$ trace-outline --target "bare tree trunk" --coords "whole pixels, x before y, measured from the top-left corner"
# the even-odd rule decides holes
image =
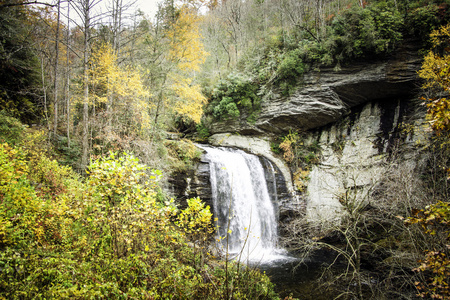
[[[54,136],[56,136],[58,124],[58,86],[59,82],[58,78],[59,48],[59,42],[60,20],[60,0],[58,0],[57,7],[57,26],[56,30],[55,47],[55,53],[54,74],[54,125],[53,132]]]
[[[122,24],[122,16],[123,4],[123,0],[113,0],[112,7],[113,35],[113,48],[117,56],[119,56],[120,46],[120,35]]]
[[[41,61],[41,73],[42,83],[44,102],[44,112],[49,132],[50,130],[50,126],[48,116],[47,97],[47,90],[45,85],[45,81],[44,64],[44,59],[42,56]]]
[[[88,139],[88,109],[89,97],[88,74],[88,59],[87,50],[88,46],[85,42],[84,51],[85,51],[84,58],[84,87],[83,110],[83,118],[82,120],[83,124],[82,147],[82,160],[81,165],[83,170],[87,166],[88,154],[88,146],[89,148]]]
[[[94,122],[94,126],[92,126],[92,123],[90,127],[89,142],[89,149],[92,149],[93,147],[93,140],[94,142],[93,135],[93,130],[95,125],[97,125],[95,121],[96,121],[96,109],[95,100],[92,106],[92,114],[93,118],[92,118]]]
[[[84,86],[83,109],[83,117],[82,122],[83,126],[82,145],[82,155],[81,168],[85,169],[87,165],[88,159],[89,143],[88,139],[89,133],[88,126],[89,128],[89,117],[88,113],[89,107],[89,80],[88,67],[89,69],[88,60],[89,60],[90,36],[89,32],[90,30],[90,0],[82,0],[82,6],[84,17],[84,37],[83,60],[83,80]]]
[[[70,89],[70,65],[69,61],[70,57],[69,54],[70,32],[70,2],[68,2],[67,9],[67,37],[66,44],[67,42],[66,59],[67,66],[66,73],[66,93],[67,117],[67,146],[70,147],[70,93],[69,95]]]
[[[102,0],[73,0],[74,5],[73,7],[82,23],[79,27],[83,30],[84,37],[83,46],[83,84],[84,90],[82,116],[82,146],[81,169],[85,169],[88,163],[89,149],[89,70],[90,46],[91,40],[90,29],[94,26],[93,22],[94,18],[98,21],[99,15],[93,18],[91,15],[92,9]]]
[[[120,38],[122,15],[123,4],[123,0],[112,0],[111,15],[112,13],[112,45],[114,52],[117,57],[119,56],[120,46]],[[109,138],[111,134],[112,120],[112,109],[114,98],[113,100],[113,95],[109,89],[109,77],[108,79],[108,84],[106,108],[106,116],[107,120],[106,133],[107,137]]]

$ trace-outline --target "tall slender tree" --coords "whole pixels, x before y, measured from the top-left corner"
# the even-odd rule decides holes
[[[54,74],[54,87],[53,85],[54,91],[53,90],[54,96],[54,103],[53,101],[54,109],[54,124],[53,133],[55,137],[57,133],[58,121],[58,92],[59,78],[58,74],[59,56],[59,47],[60,25],[60,17],[61,1],[57,0],[56,6],[57,8],[57,19],[55,37],[55,51]]]
[[[67,142],[67,147],[71,148],[70,147],[70,116],[71,118],[70,112],[71,108],[70,103],[70,49],[70,9],[71,3],[70,5],[70,0],[68,0],[67,3],[67,24],[66,47],[66,87],[65,91],[66,103],[66,118],[67,122],[66,126]]]
[[[83,169],[87,166],[89,153],[89,61],[91,49],[91,33],[94,23],[94,19],[92,15],[94,7],[101,1],[99,0],[74,0],[73,2],[75,10],[81,20],[80,28],[82,29],[83,35],[83,59],[82,63],[83,67],[83,98],[82,105],[83,103],[82,114],[82,149],[81,168]]]
[[[199,122],[202,112],[202,106],[207,99],[200,92],[200,86],[195,83],[195,74],[200,71],[200,65],[203,64],[208,54],[204,48],[199,26],[201,19],[196,10],[186,5],[179,7],[173,6],[173,0],[168,0],[161,5],[157,15],[157,22],[153,26],[146,41],[153,59],[148,65],[150,83],[153,89],[157,91],[154,95],[155,108],[154,117],[154,124],[157,125],[165,111],[169,113],[176,113],[195,122]]]

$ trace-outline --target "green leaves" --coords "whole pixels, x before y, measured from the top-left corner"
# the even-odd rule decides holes
[[[227,116],[232,118],[235,119],[239,117],[240,116],[240,112],[237,106],[237,105],[231,97],[223,97],[220,101],[218,105],[214,107],[213,114],[216,117],[223,117]]]
[[[176,208],[173,201],[156,201],[156,191],[161,174],[159,170],[151,171],[133,155],[113,153],[91,162],[88,172],[89,176],[84,184],[68,167],[61,167],[41,153],[0,144],[0,248],[0,298],[15,299],[32,299],[37,298],[64,299],[128,299],[170,298],[175,296],[179,299],[220,299],[225,292],[222,287],[223,275],[215,275],[214,268],[218,268],[218,262],[212,262],[206,246],[207,239],[212,232],[210,209],[198,198],[189,199],[187,208],[175,217]],[[257,290],[267,292],[268,277],[256,272],[247,279]],[[243,293],[241,298],[256,299],[260,296],[252,291],[242,279],[242,286],[236,288],[236,294]],[[199,245],[201,256],[196,256],[196,249],[189,245],[187,235],[195,245]]]
[[[299,76],[303,74],[305,70],[305,67],[302,61],[301,56],[302,54],[300,49],[294,49],[296,50],[289,51],[282,55],[281,61],[278,67],[277,72],[280,80],[286,80],[295,79]]]
[[[192,167],[194,162],[198,161],[201,156],[201,152],[198,147],[194,145],[192,141],[185,139],[179,140],[166,140],[164,143],[168,151],[171,158],[171,167],[175,170],[181,172],[185,171]]]
[[[425,209],[419,210],[413,210],[413,217],[408,218],[405,222],[407,224],[419,224],[427,234],[435,235],[437,230],[445,234],[447,239],[450,239],[450,202],[445,202],[440,201],[435,204],[427,206]]]
[[[450,26],[446,25],[435,31],[430,36],[433,42],[433,49],[429,51],[425,57],[421,70],[419,72],[419,76],[427,81],[422,88],[436,88],[446,94],[450,89],[450,69],[449,65],[450,59],[450,54],[448,46],[450,43]],[[449,98],[436,96],[427,99],[423,98],[421,99],[426,101],[426,103],[428,110],[427,115],[430,124],[432,128],[438,135],[444,132],[448,132],[450,129],[450,115],[449,111],[450,107],[450,102]],[[433,94],[437,94],[435,90]]]
[[[235,119],[239,117],[243,111],[250,113],[259,111],[261,102],[261,98],[257,95],[258,85],[249,78],[244,76],[243,74],[230,74],[227,79],[219,82],[213,92],[211,105],[214,117],[225,119],[230,118]]]
[[[27,122],[37,121],[43,114],[43,109],[37,94],[33,92],[40,83],[39,76],[39,63],[33,39],[35,27],[30,24],[37,19],[30,13],[29,6],[25,5],[16,5],[12,7],[0,7],[0,63],[2,67],[0,69],[0,78],[2,78],[0,85],[0,107],[5,108],[13,115]]]
[[[160,171],[153,171],[150,177],[145,171],[149,171],[147,167],[139,163],[138,159],[131,155],[125,153],[117,158],[117,153],[110,152],[109,156],[101,158],[92,162],[88,167],[90,175],[87,184],[92,187],[95,187],[99,196],[111,206],[116,205],[124,199],[134,203],[154,194],[153,190],[160,176]],[[140,185],[144,183],[146,186]]]
[[[214,230],[211,224],[212,214],[210,211],[210,207],[205,205],[198,197],[196,198],[187,199],[188,207],[182,211],[177,217],[176,224],[181,228],[185,230],[186,232],[195,236],[202,235],[202,233],[209,234],[213,232]]]
[[[330,27],[330,34],[328,38],[335,43],[329,43],[333,48],[332,50],[338,62],[346,59],[388,53],[394,49],[394,47],[402,38],[401,30],[403,25],[403,19],[398,10],[393,6],[383,1],[376,4],[369,5],[366,9],[358,6],[353,7],[344,11],[333,20]]]

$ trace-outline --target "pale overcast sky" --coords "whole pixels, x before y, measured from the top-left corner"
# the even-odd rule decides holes
[[[137,0],[136,5],[137,7],[141,9],[144,13],[152,18],[154,17],[157,11],[157,3],[161,1],[162,0]]]
[[[158,3],[162,1],[163,0],[136,0],[135,6],[137,10],[137,8],[139,8],[147,15],[152,19],[156,14],[158,7]],[[110,4],[110,0],[101,0],[99,4],[95,7],[103,11],[109,2]],[[50,3],[54,3],[57,1],[55,0],[43,0],[45,2]],[[123,3],[128,3],[133,2],[133,0],[124,0]],[[66,8],[66,4],[62,2],[62,6]],[[65,9],[63,9],[63,14],[65,11]],[[72,13],[72,17],[74,17],[73,12]]]

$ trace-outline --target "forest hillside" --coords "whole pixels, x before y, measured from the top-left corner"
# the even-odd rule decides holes
[[[231,261],[213,248],[214,218],[209,206],[195,196],[182,203],[171,194],[168,182],[172,175],[187,172],[203,155],[193,142],[206,142],[218,124],[232,122],[251,127],[260,118],[261,108],[277,95],[288,97],[304,86],[306,74],[328,71],[338,73],[353,64],[363,65],[391,59],[405,44],[413,44],[421,61],[417,76],[417,101],[423,108],[423,151],[427,153],[427,167],[418,174],[426,192],[423,201],[401,206],[401,210],[371,214],[387,218],[387,223],[364,217],[371,207],[356,205],[343,196],[341,202],[350,221],[321,237],[304,235],[317,243],[309,244],[297,236],[292,244],[330,249],[346,262],[346,269],[329,281],[325,275],[320,278],[343,299],[381,299],[426,297],[446,300],[450,294],[449,226],[450,216],[448,192],[450,115],[449,111],[450,1],[410,0],[161,0],[155,17],[151,18],[135,8],[130,0],[57,0],[45,4],[19,0],[0,1],[0,299],[100,298],[115,299],[280,299],[279,291],[266,275],[255,268]],[[314,145],[306,149],[301,136],[307,129],[298,128],[269,135],[274,155],[296,167],[294,182],[301,188],[320,152]],[[370,274],[390,274],[387,280],[376,281],[363,270],[366,257],[383,260]],[[396,251],[402,259],[388,262],[385,249]],[[97,8],[106,2],[107,10],[102,12]]]

